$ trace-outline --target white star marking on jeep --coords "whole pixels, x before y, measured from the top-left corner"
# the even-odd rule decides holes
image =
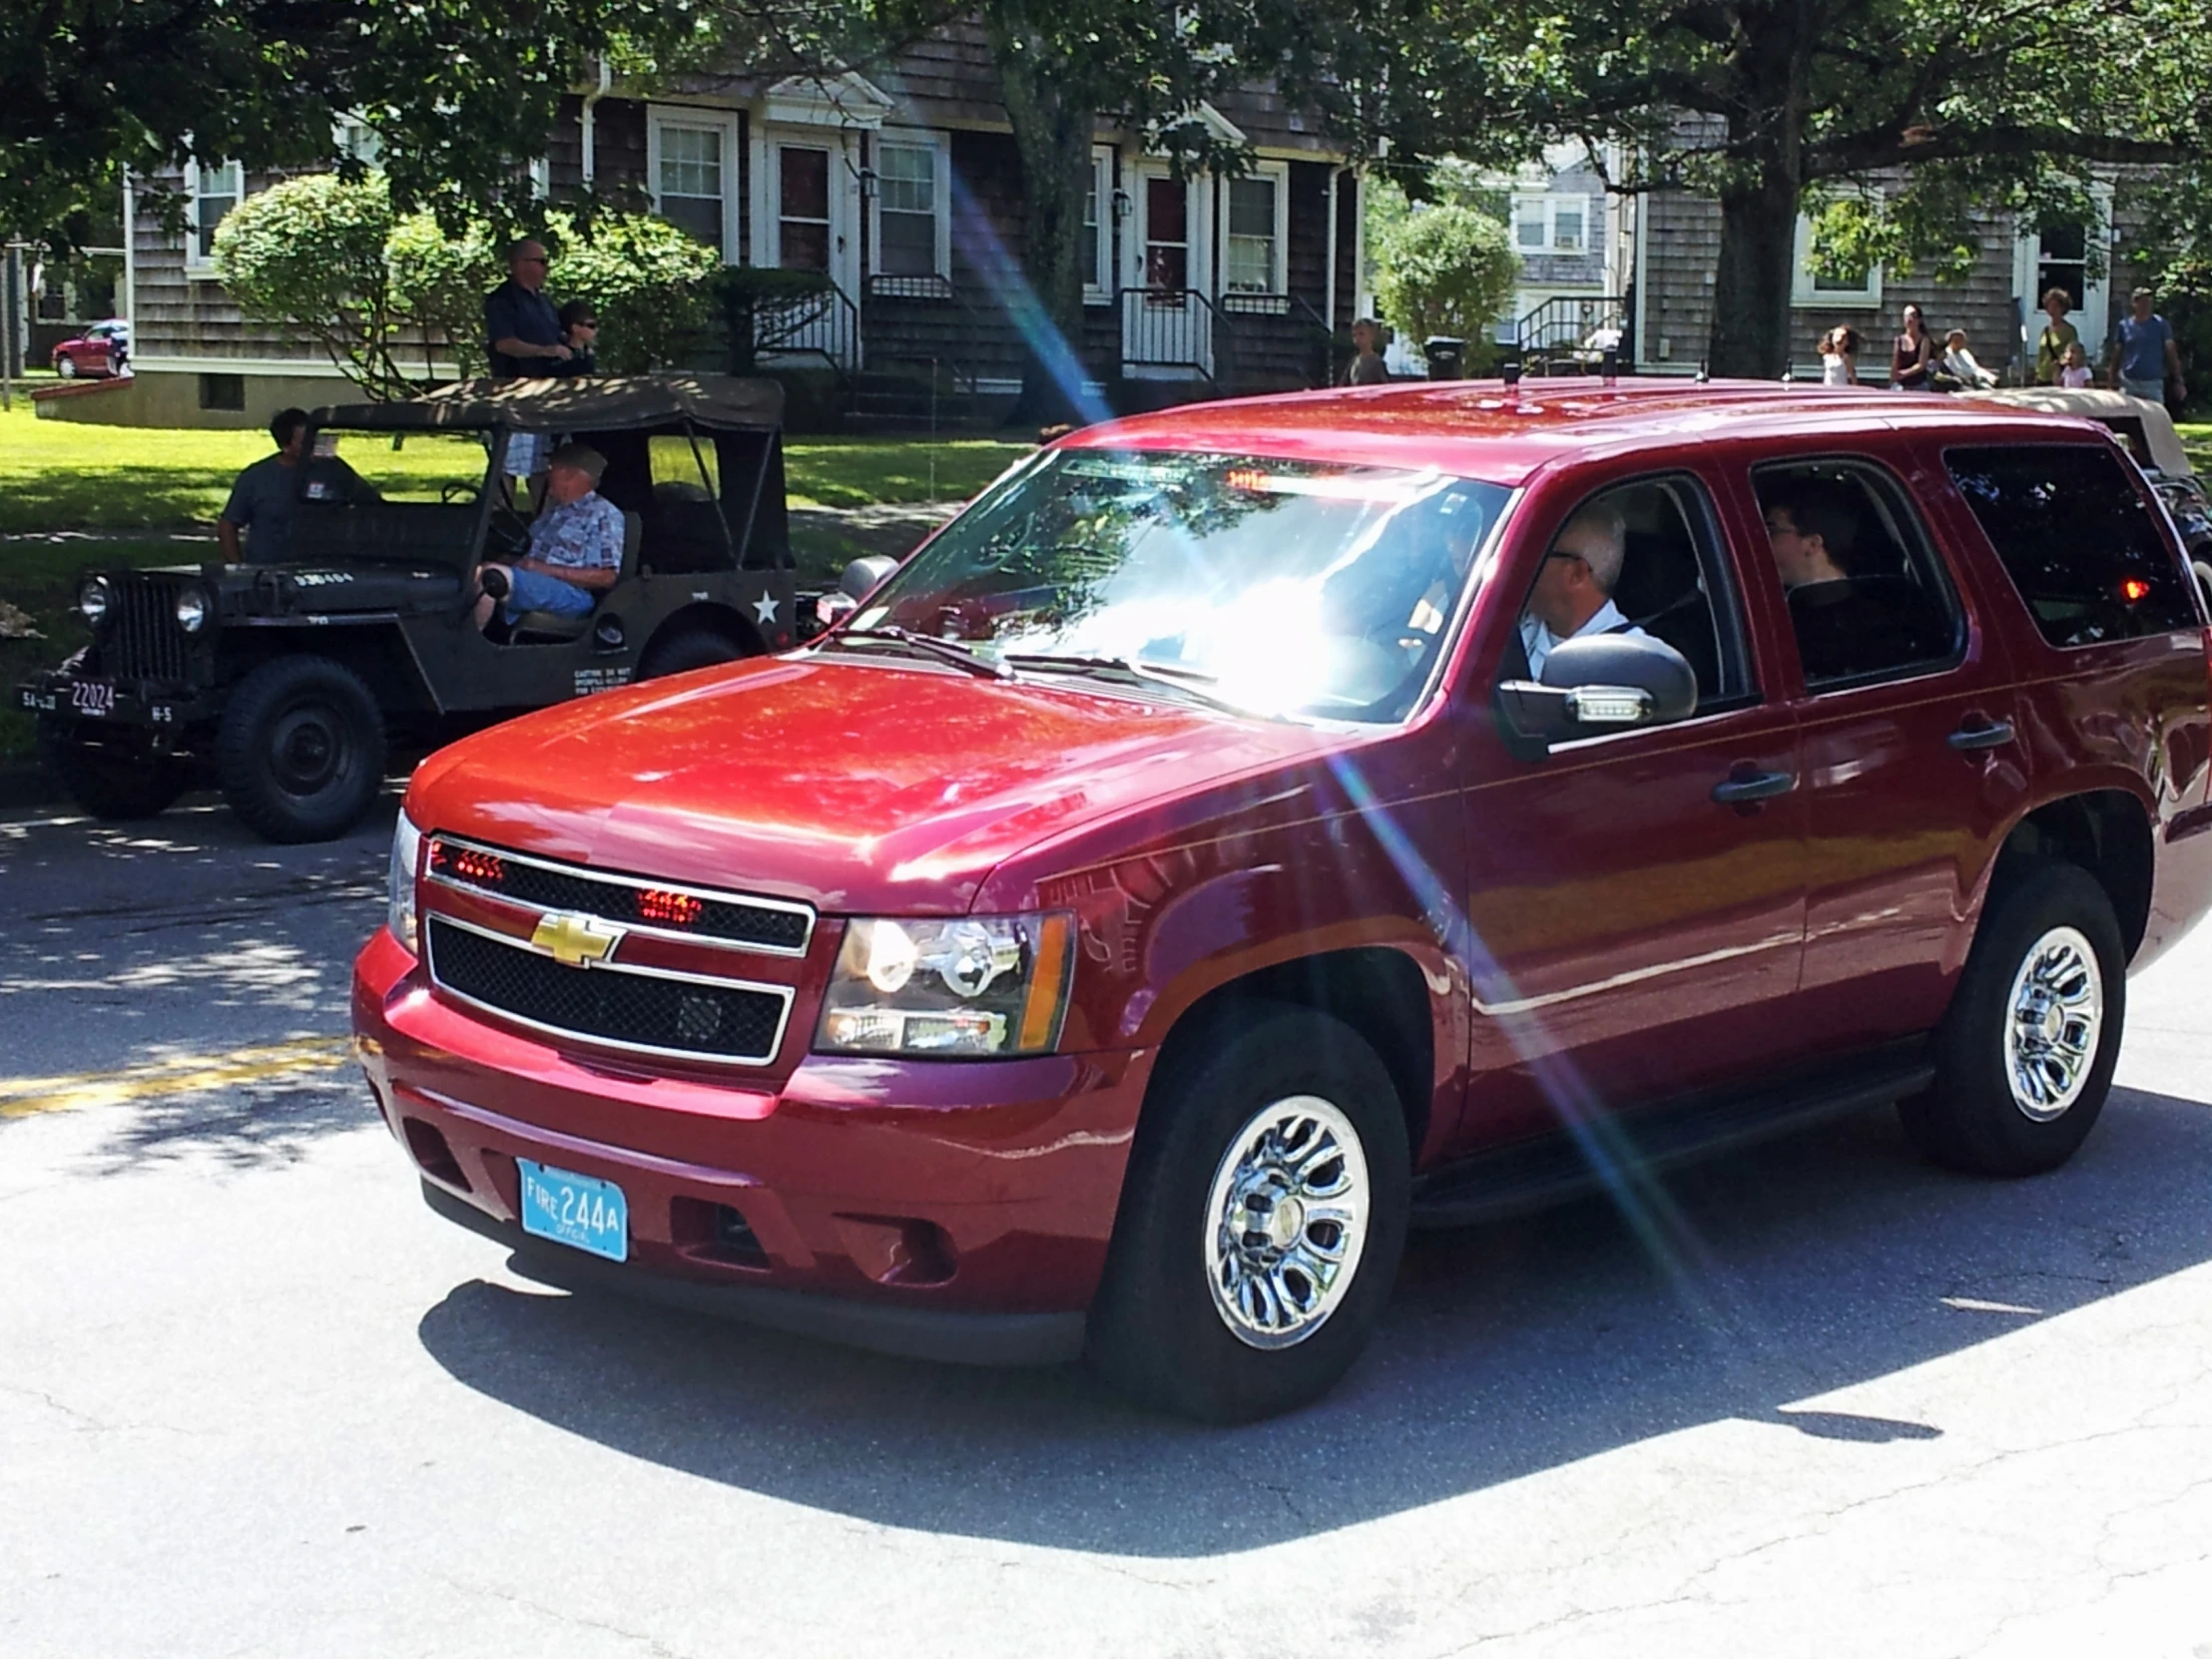
[[[777,620],[779,603],[769,592],[765,591],[754,607],[757,619],[762,625],[773,625]]]

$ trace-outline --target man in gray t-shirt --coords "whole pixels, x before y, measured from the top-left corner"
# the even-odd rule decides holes
[[[268,565],[287,562],[291,556],[290,533],[296,506],[308,418],[303,409],[285,408],[273,417],[270,430],[277,452],[248,466],[239,476],[217,522],[218,537],[226,562]],[[339,500],[357,498],[366,488],[348,465],[333,455],[316,463],[316,479],[334,485]],[[240,532],[247,532],[243,554]]]

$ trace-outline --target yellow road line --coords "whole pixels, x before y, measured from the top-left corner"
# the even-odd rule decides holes
[[[0,1119],[193,1093],[227,1086],[338,1069],[352,1057],[350,1038],[314,1037],[215,1054],[187,1054],[108,1071],[45,1077],[0,1078]]]

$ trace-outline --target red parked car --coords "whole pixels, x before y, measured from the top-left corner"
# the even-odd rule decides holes
[[[2165,517],[2110,435],[2083,422],[1943,398],[1677,382],[1378,387],[1187,408],[1079,431],[1001,480],[813,646],[537,713],[444,750],[416,772],[395,838],[390,918],[357,961],[353,1015],[375,1096],[437,1210],[587,1281],[886,1349],[971,1362],[1088,1358],[1144,1400],[1211,1419],[1250,1418],[1315,1398],[1353,1364],[1384,1307],[1409,1225],[1463,1223],[1598,1181],[1627,1194],[1672,1160],[1824,1112],[1892,1101],[1927,1154],[1961,1171],[2025,1176],[2063,1163],[2103,1106],[2121,1039],[2127,971],[2156,957],[2212,903],[2206,615]]]
[[[125,372],[130,344],[130,322],[126,319],[111,319],[93,324],[82,335],[58,342],[52,353],[52,365],[62,378],[117,375]]]

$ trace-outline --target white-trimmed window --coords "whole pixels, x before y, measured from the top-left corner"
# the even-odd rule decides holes
[[[357,118],[348,117],[340,120],[334,130],[334,151],[339,158],[349,158],[359,162],[364,169],[375,171],[381,168],[381,142],[375,131]]]
[[[1230,294],[1282,295],[1287,292],[1286,255],[1288,238],[1288,167],[1282,164],[1263,164],[1251,174],[1223,181],[1226,195],[1223,290]]]
[[[1812,268],[1812,222],[1809,215],[1799,214],[1796,226],[1792,296],[1793,305],[1872,309],[1881,307],[1883,296],[1882,271],[1878,264],[1862,274],[1835,276],[1818,273]]]
[[[1112,217],[1116,170],[1116,152],[1109,146],[1095,146],[1092,153],[1092,170],[1084,208],[1084,238],[1089,257],[1084,285],[1085,302],[1103,303],[1111,300],[1114,288],[1112,259],[1114,225]]]
[[[217,228],[244,197],[244,178],[242,165],[235,161],[205,163],[195,160],[186,164],[183,189],[191,204],[186,243],[186,268],[192,273],[213,276],[213,254]]]
[[[950,278],[949,157],[941,134],[885,130],[874,143],[875,186],[870,234],[875,275],[896,278]]]
[[[1590,251],[1592,214],[1588,195],[1561,193],[1515,193],[1510,199],[1510,218],[1514,251],[1523,255],[1581,255]]]
[[[735,121],[702,111],[678,116],[656,111],[648,126],[648,171],[657,215],[728,259],[732,256],[732,205],[735,181]]]

